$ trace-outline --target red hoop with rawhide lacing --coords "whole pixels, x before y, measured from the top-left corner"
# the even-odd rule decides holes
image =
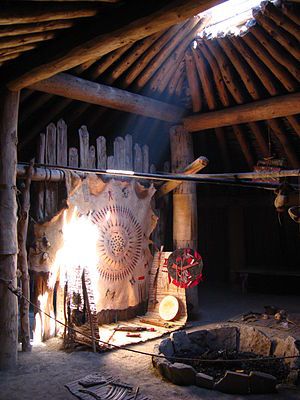
[[[185,248],[176,250],[169,256],[167,266],[170,281],[175,285],[182,288],[191,288],[197,285],[203,278],[202,271],[203,267],[203,263],[201,255],[196,251],[192,249],[188,248]]]

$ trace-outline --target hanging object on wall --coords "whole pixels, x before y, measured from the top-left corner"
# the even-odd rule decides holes
[[[169,277],[173,284],[179,287],[184,288],[191,288],[199,284],[202,279],[202,275],[203,263],[201,255],[196,251],[187,247],[182,249],[178,249],[171,253],[169,257],[167,266]]]
[[[290,207],[288,210],[289,215],[292,219],[294,221],[299,224],[300,224],[300,206],[293,206],[295,207]]]
[[[276,197],[274,201],[274,205],[276,209],[277,212],[280,213],[284,212],[286,208],[288,205],[290,199],[290,195],[294,192],[294,190],[292,186],[286,182],[283,182],[274,192],[276,196]]]
[[[253,167],[254,172],[259,172],[263,173],[272,172],[280,172],[286,165],[286,161],[283,159],[278,159],[273,157],[269,157],[258,161],[256,166]],[[270,183],[279,182],[279,178],[262,178],[256,177],[258,178],[251,179],[255,182],[259,182]]]
[[[155,190],[153,186],[146,188],[133,181],[117,181],[112,179],[106,183],[96,176],[90,174],[86,179],[78,181],[67,180],[68,191],[67,207],[49,221],[35,226],[35,244],[30,253],[30,261],[31,269],[48,273],[47,287],[54,288],[57,282],[63,288],[66,282],[71,316],[70,322],[77,324],[81,317],[85,322],[84,312],[88,301],[91,315],[89,318],[91,327],[96,315],[100,323],[102,313],[114,320],[116,315],[122,317],[121,311],[126,314],[128,309],[138,312],[140,304],[145,304],[148,294],[148,283],[152,257],[149,247],[151,242],[149,237],[157,222],[157,218],[151,207],[151,200]],[[86,278],[86,295],[83,289],[82,280],[83,272]]]

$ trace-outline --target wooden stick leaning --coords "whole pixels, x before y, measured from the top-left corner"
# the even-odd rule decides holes
[[[189,174],[193,174],[199,171],[207,166],[209,162],[207,158],[205,157],[199,157],[185,168],[182,172],[182,174],[189,175]],[[167,194],[173,190],[177,187],[183,182],[180,181],[171,181],[162,185],[158,192],[157,193],[157,198],[159,198]]]
[[[20,209],[18,223],[18,240],[19,250],[17,263],[19,271],[21,272],[21,279],[23,295],[30,300],[29,277],[27,256],[26,241],[27,237],[30,203],[30,193],[31,179],[34,173],[34,160],[32,160],[29,165],[23,191],[22,189],[23,201]],[[22,351],[25,352],[31,351],[30,338],[29,306],[29,303],[22,297],[20,300],[20,319],[21,331]]]

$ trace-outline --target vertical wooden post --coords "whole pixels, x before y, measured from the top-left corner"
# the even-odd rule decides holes
[[[21,278],[23,295],[28,299],[30,299],[29,274],[28,270],[27,253],[26,245],[28,226],[30,203],[30,188],[32,175],[34,171],[34,160],[32,160],[28,169],[27,175],[22,193],[23,200],[19,212],[19,218],[17,227],[18,229],[18,237],[19,251],[17,263],[18,267],[22,274]],[[29,304],[24,298],[20,298],[20,317],[22,349],[22,352],[31,351],[30,338]]]
[[[16,190],[17,141],[17,129],[19,98],[19,92],[11,92],[3,88],[0,92],[0,201],[0,303],[0,369],[6,369],[14,367],[17,361],[18,330],[17,319],[17,297],[8,290],[6,281],[11,281],[16,288],[16,275],[18,244],[17,243],[17,213]]]
[[[194,183],[188,182],[184,182],[174,190],[173,195],[173,244],[175,249],[179,248],[190,247],[197,250],[198,239],[197,222],[197,206],[196,187]],[[177,172],[181,171],[194,160],[194,156],[192,138],[190,133],[180,125],[171,128],[170,132],[171,158],[172,172]],[[191,289],[187,289],[186,293],[187,297],[187,302],[192,306],[191,315],[196,314],[198,309],[198,286]]]

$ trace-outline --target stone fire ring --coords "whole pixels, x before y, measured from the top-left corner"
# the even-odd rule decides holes
[[[253,371],[248,374],[226,371],[225,376],[216,382],[213,377],[202,373],[198,373],[192,366],[179,362],[172,363],[170,358],[181,352],[189,352],[200,355],[203,353],[204,349],[208,347],[213,350],[225,349],[229,351],[250,352],[263,356],[292,356],[300,354],[296,341],[293,337],[289,336],[282,338],[270,338],[265,334],[256,328],[245,326],[235,326],[221,325],[211,329],[199,330],[188,333],[185,331],[178,331],[171,334],[170,338],[163,339],[160,344],[155,346],[154,351],[155,354],[164,356],[167,358],[152,357],[153,366],[158,370],[163,377],[175,384],[180,385],[196,385],[203,388],[217,390],[225,393],[238,394],[248,394],[271,393],[276,391],[277,379],[272,375],[256,371]],[[291,371],[298,372],[300,362],[299,357],[285,360]]]

